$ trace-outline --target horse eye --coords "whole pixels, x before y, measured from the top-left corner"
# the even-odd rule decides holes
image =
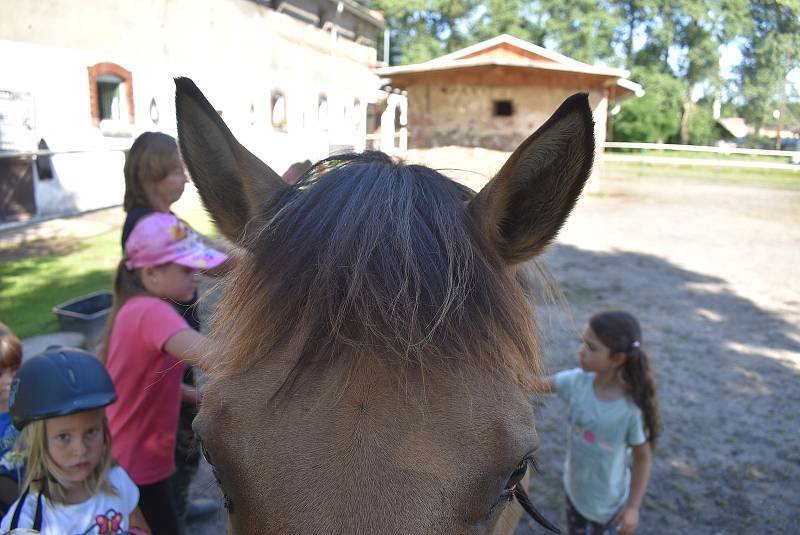
[[[517,484],[521,482],[525,475],[526,474],[529,463],[534,464],[535,467],[535,462],[530,458],[524,458],[519,464],[512,473],[508,481],[505,486],[505,491],[513,491]]]
[[[554,533],[560,533],[560,531],[554,524],[549,521],[534,507],[529,498],[525,489],[523,488],[522,481],[529,465],[532,466],[535,472],[539,472],[539,467],[534,457],[530,456],[522,460],[510,477],[506,487],[503,492],[503,496],[509,501],[516,499],[520,505],[535,521],[548,530]]]

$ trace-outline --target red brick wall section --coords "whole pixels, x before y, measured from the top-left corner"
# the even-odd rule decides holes
[[[102,62],[88,68],[90,96],[90,107],[92,119],[94,126],[99,126],[100,120],[100,108],[98,99],[97,84],[97,77],[108,74],[113,75],[121,79],[126,85],[126,92],[127,104],[129,115],[129,121],[132,125],[135,120],[135,115],[132,80],[132,73],[119,65],[109,62]]]

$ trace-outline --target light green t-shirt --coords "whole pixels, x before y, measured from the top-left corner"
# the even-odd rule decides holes
[[[567,402],[569,415],[568,446],[564,469],[564,484],[568,497],[579,513],[588,519],[603,524],[608,523],[628,499],[630,483],[630,447],[644,443],[646,439],[641,411],[628,396],[612,401],[605,401],[597,399],[593,387],[594,373],[575,368],[555,374],[556,393]]]

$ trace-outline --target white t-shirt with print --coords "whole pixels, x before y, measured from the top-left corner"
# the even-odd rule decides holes
[[[42,497],[42,535],[81,535],[114,534],[126,532],[129,525],[130,514],[137,508],[140,491],[121,466],[117,466],[109,470],[107,478],[118,495],[99,493],[79,504],[52,504],[46,498]],[[36,507],[37,493],[29,492],[19,517],[18,528],[32,528]],[[18,503],[14,502],[0,524],[0,533],[4,533],[10,529],[11,520]]]

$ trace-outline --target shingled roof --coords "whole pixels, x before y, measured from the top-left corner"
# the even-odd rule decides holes
[[[589,65],[510,35],[504,34],[457,51],[428,61],[416,64],[382,68],[375,71],[381,76],[390,78],[393,86],[403,88],[429,78],[449,74],[476,75],[492,70],[497,76],[478,76],[481,85],[509,85],[509,76],[537,72],[542,75],[563,79],[572,77],[587,85],[614,88],[615,99],[645,95],[642,86],[628,79],[629,71],[613,67]]]

